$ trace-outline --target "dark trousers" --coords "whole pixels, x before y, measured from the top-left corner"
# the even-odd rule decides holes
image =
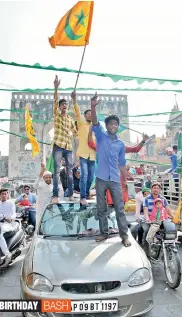
[[[30,210],[29,213],[29,223],[35,227],[36,225],[36,211],[32,210]]]
[[[95,169],[95,161],[91,161],[88,157],[88,159],[83,159],[85,158],[80,157],[80,168],[81,172],[80,179],[80,197],[81,199],[85,199],[85,198],[89,197],[90,189],[93,181]]]
[[[64,157],[66,165],[66,169],[68,188],[68,195],[70,198],[73,194],[73,180],[72,167],[73,169],[72,162],[72,152],[68,150],[61,148],[54,144],[52,153],[54,161],[54,166],[53,185],[53,197],[58,197],[59,195],[59,186],[58,188],[60,173],[60,172],[61,161]]]
[[[97,214],[99,219],[99,223],[100,231],[101,235],[108,235],[108,225],[107,210],[106,195],[106,191],[109,190],[111,194],[116,214],[117,223],[119,231],[120,236],[123,240],[124,239],[128,238],[128,225],[126,217],[124,211],[124,204],[122,198],[121,185],[122,184],[111,181],[105,181],[98,178],[96,178],[96,184],[97,206]]]

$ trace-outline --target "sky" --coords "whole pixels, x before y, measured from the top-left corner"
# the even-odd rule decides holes
[[[176,79],[182,79],[182,65],[181,61],[182,51],[182,2],[177,0],[170,1],[122,0],[114,0],[110,1],[96,0],[91,32],[90,43],[87,47],[82,69],[84,70],[133,76]],[[60,47],[53,49],[49,46],[48,37],[52,36],[59,20],[76,2],[71,0],[59,0],[45,1],[0,1],[0,60],[31,64],[38,62],[42,65],[50,65],[78,69],[83,49],[82,47]],[[55,71],[48,71],[28,69],[0,65],[0,88],[6,88],[10,86],[21,89],[26,88],[39,88],[52,87],[55,74]],[[174,92],[125,92],[128,96],[129,111],[130,115],[171,111],[174,104]],[[152,117],[130,118],[130,127],[140,132],[145,132],[150,135],[155,134],[159,136],[165,133],[165,125],[169,116],[150,116]],[[138,86],[136,82],[124,82],[114,83],[109,79],[92,76],[81,75],[79,80],[78,87],[111,88],[117,87],[124,88],[134,88]],[[59,73],[62,87],[75,86],[76,74]],[[0,92],[0,108],[10,109],[11,93]],[[8,141],[8,135],[0,135],[0,150],[3,155],[7,155],[9,150]],[[173,88],[176,86],[151,84],[142,84],[144,88]],[[180,110],[182,110],[182,94],[176,94]],[[9,131],[9,123],[0,123],[0,128]],[[0,112],[0,118],[9,118],[10,112]],[[136,142],[138,133],[131,132],[131,141]],[[180,84],[178,88],[182,89]]]

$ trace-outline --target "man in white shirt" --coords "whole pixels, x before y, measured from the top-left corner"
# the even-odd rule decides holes
[[[41,164],[41,171],[39,176],[36,180],[34,184],[34,188],[37,190],[37,194],[36,213],[36,222],[37,226],[43,213],[47,205],[51,203],[52,197],[53,186],[52,181],[52,173],[46,170],[46,168],[44,164]],[[59,191],[59,198],[62,198],[63,200],[64,192],[63,194],[63,189],[60,188]]]
[[[11,254],[8,249],[6,241],[4,237],[4,233],[12,230],[12,223],[16,218],[16,207],[14,203],[10,200],[9,199],[9,194],[7,189],[1,189],[0,192],[0,200],[1,198],[0,205],[0,219],[4,219],[5,217],[6,221],[4,222],[0,222],[0,247],[3,253],[6,257],[5,262],[5,264],[8,264],[11,260]]]
[[[135,195],[136,211],[136,220],[138,221],[140,217],[141,209],[141,207],[143,203],[142,185],[141,183],[136,183],[134,184],[135,188],[136,195]]]

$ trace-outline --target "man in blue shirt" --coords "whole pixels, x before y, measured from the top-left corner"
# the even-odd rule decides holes
[[[95,134],[97,142],[98,164],[96,175],[96,185],[97,205],[97,209],[99,221],[100,231],[100,236],[97,237],[96,241],[99,242],[107,239],[108,235],[108,220],[107,215],[106,192],[109,188],[115,209],[117,222],[120,236],[125,247],[129,247],[131,244],[128,238],[128,226],[126,217],[124,211],[124,204],[122,198],[121,186],[120,181],[120,174],[121,172],[124,183],[125,189],[127,185],[126,182],[126,169],[125,150],[125,146],[123,142],[119,140],[116,134],[118,132],[119,124],[119,118],[115,115],[111,115],[105,119],[106,132],[104,132],[100,124],[97,120],[96,111],[96,105],[100,102],[97,98],[96,94],[91,100],[91,113],[92,117],[93,131]]]
[[[30,187],[29,185],[25,185],[24,188],[24,192],[28,197],[28,201],[30,202],[31,206],[29,210],[29,219],[30,225],[31,223],[34,227],[35,229],[36,223],[36,211],[35,207],[36,201],[37,200],[36,195],[30,192]],[[15,204],[16,204],[20,203],[23,199],[23,195],[21,195],[16,199]]]
[[[175,172],[177,167],[177,152],[178,148],[177,145],[175,145],[171,148],[172,147],[168,147],[167,150],[166,148],[167,154],[170,158],[171,162],[171,168],[172,169],[168,170],[168,174],[173,174],[173,177],[175,185],[176,192],[176,196],[174,200],[177,200],[178,202],[179,194],[179,174],[178,174]]]

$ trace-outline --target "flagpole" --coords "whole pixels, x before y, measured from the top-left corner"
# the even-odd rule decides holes
[[[128,127],[126,127],[127,129],[137,133],[138,134],[142,135],[143,137],[143,133],[140,132],[135,130]]]
[[[82,66],[85,54],[86,48],[87,43],[86,42],[84,47],[82,56],[79,69],[76,80],[75,84],[74,91],[76,91],[76,89],[78,82],[80,74],[80,73]]]

